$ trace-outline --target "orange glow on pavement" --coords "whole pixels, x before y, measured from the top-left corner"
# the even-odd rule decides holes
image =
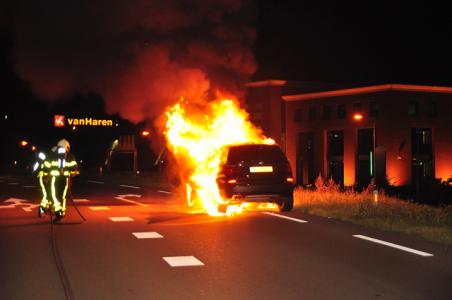
[[[247,143],[261,143],[274,144],[273,140],[265,137],[260,129],[254,126],[248,119],[248,114],[241,108],[236,100],[230,99],[220,99],[201,105],[194,104],[181,99],[178,103],[167,109],[166,114],[167,119],[165,136],[167,140],[168,147],[176,159],[179,165],[179,174],[183,186],[185,186],[187,201],[191,207],[197,204],[211,216],[224,215],[218,211],[218,206],[227,203],[226,199],[222,199],[216,180],[220,165],[226,158],[226,146]],[[233,206],[227,207],[226,214],[231,215],[236,214],[243,209],[244,205]]]

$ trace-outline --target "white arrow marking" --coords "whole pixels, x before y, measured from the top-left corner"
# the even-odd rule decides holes
[[[128,199],[125,198],[130,197],[134,197],[141,198],[142,195],[134,194],[126,194],[124,195],[118,195],[114,198],[125,202],[127,202],[132,203],[138,205],[146,207],[150,206],[147,204],[142,203]]]
[[[39,206],[39,204],[34,204],[28,203],[28,200],[13,198],[8,198],[10,199],[3,201],[6,203],[11,203],[11,204],[4,206],[0,206],[0,208],[12,208],[20,206],[24,206],[26,207],[21,207],[24,211],[29,212],[33,211],[31,210]]]

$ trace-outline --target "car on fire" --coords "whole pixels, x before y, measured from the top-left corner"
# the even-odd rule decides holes
[[[232,203],[239,202],[263,202],[274,203],[278,205],[281,211],[291,211],[293,207],[293,199],[294,181],[290,165],[285,155],[279,146],[274,144],[245,144],[241,145],[228,146],[226,162],[220,166],[220,171],[217,176],[217,181],[220,191],[222,197]]]

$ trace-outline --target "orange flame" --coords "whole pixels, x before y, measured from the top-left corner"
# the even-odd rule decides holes
[[[236,100],[228,99],[219,99],[202,106],[190,103],[181,99],[178,103],[167,109],[166,114],[167,118],[165,135],[167,140],[168,147],[181,167],[179,171],[182,182],[186,189],[188,203],[191,208],[197,203],[210,215],[222,215],[218,210],[218,206],[227,203],[227,199],[222,199],[217,185],[216,178],[220,165],[226,158],[226,146],[231,145],[249,143],[263,143],[274,144],[273,140],[265,137],[260,129],[253,125],[249,120],[248,114],[240,107]],[[245,205],[240,205],[235,208],[228,207],[226,214],[229,215],[239,213]]]

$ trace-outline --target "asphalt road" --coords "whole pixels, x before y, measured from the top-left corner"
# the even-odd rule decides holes
[[[189,212],[173,192],[115,185],[100,181],[79,181],[74,184],[73,191],[79,209],[87,220],[83,221],[72,206],[68,204],[68,214],[61,224],[52,226],[60,262],[57,266],[52,249],[52,228],[48,217],[38,219],[36,208],[39,198],[39,190],[33,178],[6,176],[0,176],[0,299],[64,299],[68,296],[75,299],[452,299],[452,249],[410,236],[379,231],[333,220],[306,215],[296,211],[282,215],[292,219],[282,218],[280,213],[255,211],[232,217],[212,217],[194,212]],[[65,289],[61,282],[66,277]],[[408,248],[399,249],[396,245]]]

